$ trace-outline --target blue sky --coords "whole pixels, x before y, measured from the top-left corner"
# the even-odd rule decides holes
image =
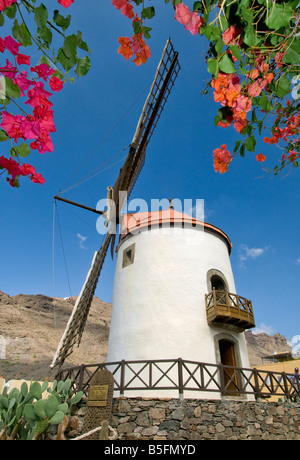
[[[89,74],[74,84],[66,84],[62,92],[53,97],[57,131],[53,136],[55,149],[53,154],[32,154],[28,159],[45,178],[47,182],[42,186],[23,180],[20,189],[12,189],[2,177],[0,181],[1,199],[0,237],[2,243],[0,289],[10,295],[22,294],[40,294],[63,297],[79,294],[94,253],[100,247],[103,237],[96,232],[96,215],[62,203],[57,204],[58,217],[53,221],[53,197],[58,192],[74,185],[130,143],[148,90],[167,38],[171,36],[175,48],[179,53],[181,72],[147,150],[146,162],[131,198],[141,198],[149,202],[154,198],[204,199],[206,220],[220,228],[228,234],[233,244],[231,259],[237,293],[252,300],[257,327],[269,333],[280,332],[290,339],[300,333],[299,294],[300,255],[299,240],[299,172],[295,170],[287,176],[265,175],[253,154],[248,153],[245,158],[236,158],[225,175],[214,173],[212,157],[213,149],[225,143],[231,153],[238,137],[233,128],[214,128],[214,118],[218,108],[211,95],[202,96],[201,92],[208,77],[204,60],[207,44],[205,39],[193,36],[175,21],[171,6],[156,1],[158,16],[148,24],[153,27],[150,43],[152,56],[146,65],[138,67],[117,54],[119,36],[131,35],[130,21],[114,8],[109,1],[76,0],[68,12],[72,15],[71,31],[81,30],[91,50],[92,67]],[[93,207],[105,196],[107,185],[113,185],[122,161],[92,179],[74,187],[61,196]],[[115,261],[108,256],[95,294],[105,301],[111,301]],[[269,167],[274,166],[280,155],[279,149],[265,145],[261,138],[258,142],[257,153],[269,153],[270,160]],[[58,7],[56,0],[47,1],[50,10]]]

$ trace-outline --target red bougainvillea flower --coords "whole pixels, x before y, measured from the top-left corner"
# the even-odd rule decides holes
[[[204,22],[203,18],[199,16],[199,14],[195,12],[191,12],[188,7],[183,2],[178,4],[177,4],[175,8],[175,18],[177,21],[185,26],[185,30],[190,31],[193,35],[197,35],[199,32],[200,27],[204,24]]]
[[[264,162],[266,160],[266,156],[263,154],[261,153],[256,156],[256,160],[259,162]]]
[[[58,3],[62,5],[63,7],[68,8],[73,2],[74,4],[74,0],[58,0]]]
[[[214,166],[215,172],[220,172],[220,175],[221,174],[225,173],[228,169],[228,167],[232,160],[232,156],[229,151],[226,150],[226,145],[224,144],[219,148],[218,148],[213,151],[214,161]]]
[[[54,91],[59,92],[63,87],[63,81],[58,78],[57,77],[53,75],[50,79],[49,81],[49,85],[52,91]]]

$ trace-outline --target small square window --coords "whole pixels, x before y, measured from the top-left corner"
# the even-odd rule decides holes
[[[133,263],[134,262],[135,248],[135,244],[134,244],[124,249],[123,253],[123,257],[122,268],[123,268]]]

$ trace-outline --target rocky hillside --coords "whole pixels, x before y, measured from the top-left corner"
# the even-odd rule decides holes
[[[10,296],[0,291],[0,373],[6,380],[22,378],[26,379],[43,380],[47,378],[52,379],[55,373],[50,371],[50,365],[73,308],[76,298],[65,299],[48,297],[43,295],[24,295]],[[96,363],[106,361],[106,356],[109,332],[111,305],[103,302],[99,298],[94,297],[87,323],[80,346],[73,353],[66,362],[66,366],[79,365],[83,363]],[[277,352],[290,350],[286,338],[279,334],[269,336],[264,333],[254,335],[251,331],[247,331],[246,335],[251,366],[262,364],[261,357]],[[4,336],[5,342],[5,351],[1,345]]]

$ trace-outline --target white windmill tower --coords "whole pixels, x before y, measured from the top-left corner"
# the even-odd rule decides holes
[[[170,208],[166,210],[131,214],[124,215],[123,226],[119,243],[114,282],[111,325],[108,352],[108,362],[166,360],[180,358],[184,360],[228,366],[226,376],[230,379],[231,367],[250,368],[244,330],[255,326],[251,302],[236,294],[234,279],[230,261],[231,243],[227,235],[220,229],[212,225]],[[131,393],[126,394],[170,396],[174,395],[174,390]],[[163,380],[176,379],[177,368]],[[153,372],[153,379],[158,378],[161,372]],[[139,378],[148,378],[139,372]],[[212,397],[211,393],[207,393],[207,397]],[[233,382],[231,389],[235,391]]]

